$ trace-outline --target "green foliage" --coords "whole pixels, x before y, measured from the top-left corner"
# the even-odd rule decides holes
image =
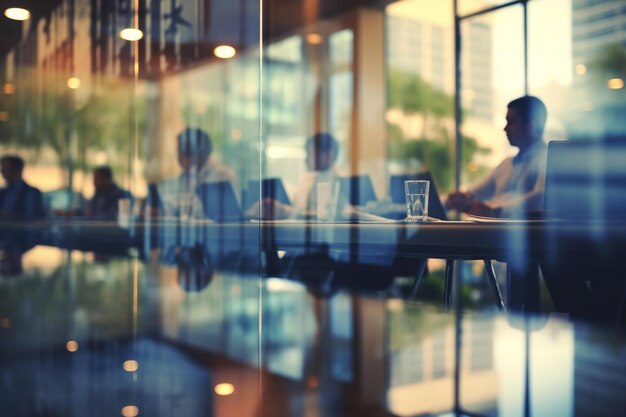
[[[415,113],[420,113],[434,116],[438,118],[451,117],[454,115],[454,103],[453,98],[447,95],[442,91],[431,85],[425,81],[418,75],[397,70],[391,69],[388,76],[389,98],[389,107],[403,110],[406,114]]]
[[[623,79],[626,74],[626,47],[618,43],[607,46],[600,50],[597,54],[587,65],[590,75],[596,74],[604,78],[619,77]]]
[[[454,134],[453,130],[454,102],[452,97],[421,79],[419,75],[404,72],[392,69],[389,73],[389,106],[393,109],[399,109],[407,116],[420,115],[423,125],[419,137],[406,137],[401,127],[395,124],[388,124],[388,153],[390,160],[410,165],[410,161],[419,161],[419,169],[431,171],[440,189],[444,192],[450,191],[453,187],[454,161]],[[478,154],[486,155],[491,151],[487,148],[481,147],[474,138],[464,136],[462,143],[462,166],[466,166]],[[477,173],[482,174],[486,169],[478,167]]]

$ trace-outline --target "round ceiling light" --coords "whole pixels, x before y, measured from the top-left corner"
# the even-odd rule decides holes
[[[221,46],[217,46],[214,50],[214,55],[219,58],[224,59],[228,59],[233,57],[236,55],[236,51],[234,47],[227,45],[219,45]]]
[[[4,11],[4,15],[8,18],[14,20],[20,21],[24,21],[30,19],[30,12],[26,9],[14,7],[10,7],[12,8],[8,8]]]
[[[122,39],[129,41],[137,41],[143,38],[143,33],[141,30],[133,28],[126,28],[121,30],[119,34]]]

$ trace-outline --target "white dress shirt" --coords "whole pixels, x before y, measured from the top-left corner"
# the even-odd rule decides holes
[[[514,217],[519,216],[528,210],[539,210],[543,208],[543,195],[545,183],[547,148],[542,141],[531,148],[523,154],[508,158],[501,162],[487,178],[469,190],[469,193],[492,208],[500,211],[501,217]]]

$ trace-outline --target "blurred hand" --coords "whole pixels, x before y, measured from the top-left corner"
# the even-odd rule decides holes
[[[494,209],[483,203],[479,201],[473,201],[469,206],[465,212],[469,214],[486,217],[495,217],[496,214]]]
[[[248,211],[249,215],[253,218],[260,219],[283,219],[288,218],[292,210],[291,206],[279,202],[279,201],[269,198],[267,198],[260,201],[255,202]]]
[[[472,195],[467,193],[458,191],[459,192],[451,192],[448,196],[446,203],[446,206],[451,209],[461,212],[466,212],[474,200]]]

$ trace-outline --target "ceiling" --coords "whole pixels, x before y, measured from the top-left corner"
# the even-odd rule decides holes
[[[266,40],[280,37],[287,33],[293,32],[299,28],[321,19],[325,19],[340,15],[358,7],[373,7],[380,8],[394,0],[265,0],[263,4],[264,30],[268,36]],[[32,15],[31,22],[36,21],[46,16],[64,0],[5,0],[2,3],[2,12],[8,7],[22,7],[31,11]],[[9,19],[1,14],[0,19],[0,59],[20,41],[23,24]],[[256,14],[253,19],[258,21],[258,14],[259,0],[197,0],[204,2],[205,6],[218,13],[222,13],[231,5],[239,10],[243,7],[248,8],[248,13]],[[65,0],[69,2],[73,1],[77,4],[87,3],[98,0]],[[174,0],[160,0],[161,6],[169,8],[170,2]],[[103,2],[119,3],[130,0],[99,0]],[[178,5],[190,0],[176,0]],[[156,0],[147,1],[148,8]],[[140,0],[141,4],[147,0]]]

